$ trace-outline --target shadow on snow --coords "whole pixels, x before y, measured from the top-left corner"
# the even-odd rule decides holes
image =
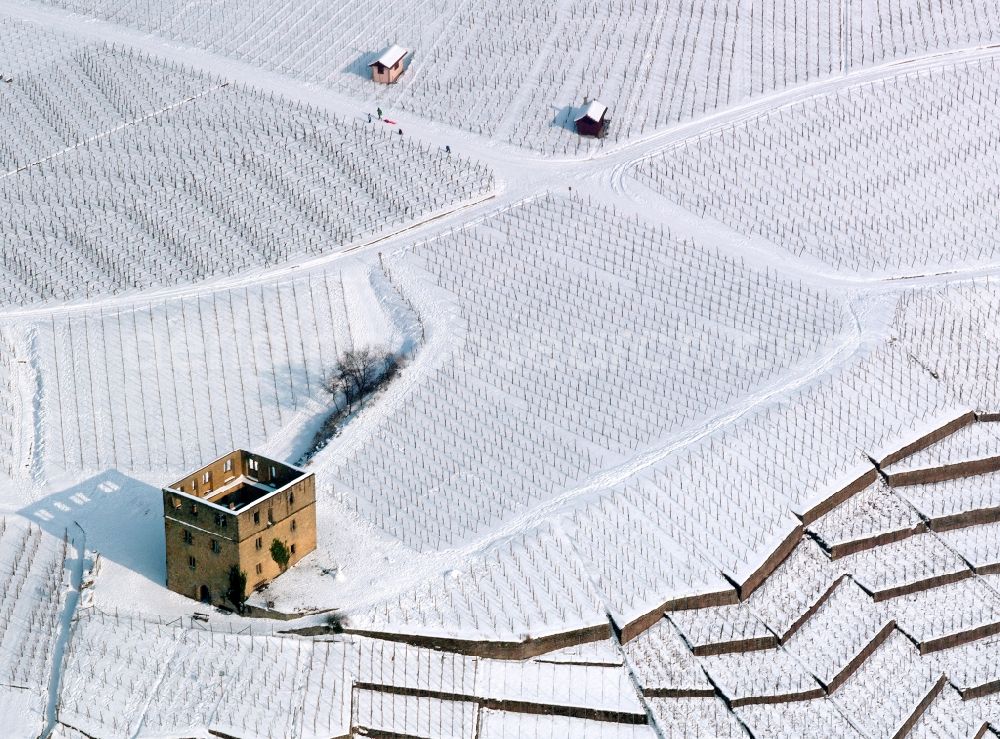
[[[159,489],[124,475],[115,470],[109,470],[60,492],[54,493],[20,510],[20,514],[32,521],[50,534],[61,538],[65,530],[72,536],[78,533],[77,524],[84,529],[88,548],[160,585],[165,583],[165,543],[162,514],[162,497]]]

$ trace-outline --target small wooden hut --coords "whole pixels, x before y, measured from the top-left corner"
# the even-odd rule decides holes
[[[604,135],[609,122],[607,106],[595,100],[587,104],[579,116],[576,117],[575,122],[577,133],[582,136],[588,136],[599,137]]]
[[[381,54],[379,58],[369,64],[372,71],[372,77],[373,81],[385,84],[390,84],[395,82],[404,70],[404,60],[410,51],[398,45],[392,45]]]

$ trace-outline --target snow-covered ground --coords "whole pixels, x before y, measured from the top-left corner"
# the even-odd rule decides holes
[[[978,62],[957,64],[928,72],[901,74],[816,97],[746,120],[681,145],[640,164],[634,177],[698,214],[721,221],[742,233],[757,235],[790,252],[842,270],[877,274],[922,273],[998,262],[991,210],[983,205],[995,199],[996,184],[989,181],[999,137],[993,124],[1000,104],[996,59],[990,56]],[[974,171],[978,185],[974,188],[963,186]]]
[[[622,141],[750,99],[800,84],[919,55],[1000,41],[996,0],[963,0],[944,6],[932,3],[916,6],[891,0],[767,2],[760,0],[683,1],[670,3],[593,0],[575,3],[564,0],[549,5],[513,0],[485,7],[465,0],[408,1],[378,8],[356,0],[331,5],[321,0],[296,0],[276,5],[265,0],[192,3],[179,0],[47,0],[52,5],[233,58],[307,82],[329,86],[357,98],[430,118],[540,151],[579,154],[595,149],[571,134],[572,120],[587,98],[600,100],[613,109],[609,141]],[[381,90],[369,84],[367,64],[393,42],[411,50],[407,71],[397,84]]]
[[[643,708],[624,671],[615,666],[597,666],[529,660],[521,662],[481,659],[363,638],[312,639],[230,632],[95,613],[79,617],[64,669],[59,715],[59,722],[94,736],[203,736],[208,730],[236,736],[315,737],[344,736],[354,727],[413,736],[469,736],[481,710],[490,708],[508,713],[490,721],[516,725],[536,712],[529,706],[550,707],[552,713],[607,726],[642,723]],[[615,714],[620,720],[601,719],[601,712]]]
[[[980,412],[988,414],[995,411],[1000,369],[1000,353],[998,313],[1000,309],[1000,285],[994,276],[981,279],[908,293],[901,298],[892,332],[911,355],[918,356],[970,405]]]
[[[158,300],[127,303],[107,311],[54,313],[45,320],[31,321],[29,346],[18,347],[21,356],[32,355],[41,397],[38,410],[46,472],[121,470],[141,471],[144,479],[164,479],[237,448],[279,445],[282,436],[306,434],[312,417],[326,408],[323,383],[343,351],[373,344],[398,352],[409,346],[406,309],[385,281],[369,274],[367,265],[356,262],[340,267],[297,272],[288,278]]]
[[[0,303],[21,305],[172,286],[325,255],[382,237],[416,220],[437,215],[490,194],[494,185],[488,167],[416,142],[379,123],[350,120],[240,86],[210,74],[158,61],[122,48],[93,45],[77,48],[33,25],[4,21],[17,46],[31,41],[52,52],[22,70],[20,62],[6,88],[0,119],[4,129],[30,132],[6,145],[0,159],[0,198],[8,205],[0,222],[0,237],[22,248],[2,252]],[[16,56],[18,48],[0,51],[1,57]]]
[[[353,496],[357,509],[394,536],[421,551],[453,545],[499,525],[564,488],[645,449],[664,437],[699,424],[834,346],[847,330],[844,308],[828,295],[780,279],[586,201],[554,196],[530,200],[482,222],[420,245],[389,260],[391,272],[422,273],[453,297],[464,331],[441,368],[377,427],[366,444],[348,455],[331,448],[335,477]],[[440,330],[427,318],[429,332]]]
[[[67,558],[73,556],[68,549],[68,536],[65,531],[59,536],[49,535],[38,526],[18,517],[0,518],[0,649],[0,715],[4,716],[4,732],[11,736],[35,736],[43,730],[50,700],[51,676],[60,652],[58,645],[64,640],[62,612],[67,602],[67,593],[71,586]]]
[[[0,141],[0,500],[0,674],[0,700],[10,736],[321,737],[378,733],[426,737],[876,736],[976,734],[987,720],[1000,730],[996,636],[1000,631],[996,414],[1000,414],[995,201],[998,9],[992,0],[904,4],[895,0],[535,3],[428,0],[395,4],[151,0],[0,0],[0,123],[15,134]],[[160,485],[237,446],[297,461],[332,408],[323,384],[344,349],[381,345],[405,358],[400,371],[315,458],[319,548],[251,600],[297,616],[284,622],[209,611],[166,589]],[[413,51],[399,84],[375,87],[365,65],[393,41]],[[607,139],[579,139],[571,120],[585,97],[609,104],[613,118]],[[323,629],[335,608],[348,633]],[[380,105],[392,123],[367,118]]]

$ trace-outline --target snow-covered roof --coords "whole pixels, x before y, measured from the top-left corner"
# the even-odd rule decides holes
[[[606,114],[608,109],[607,106],[595,100],[589,103],[580,115],[574,121],[579,121],[585,119],[590,119],[596,122],[601,121]]]
[[[379,58],[367,65],[372,66],[380,64],[386,67],[391,67],[406,56],[410,51],[398,45],[394,44],[384,51]]]

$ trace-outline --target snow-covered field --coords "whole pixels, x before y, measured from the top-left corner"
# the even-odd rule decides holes
[[[213,290],[191,291],[158,299],[132,299],[99,309],[56,310],[0,324],[0,400],[9,410],[0,426],[7,474],[36,489],[40,480],[75,479],[116,469],[156,483],[238,447],[270,448],[293,457],[307,448],[314,428],[324,416],[329,397],[321,387],[340,353],[357,346],[380,345],[397,352],[412,350],[414,316],[388,282],[363,264],[352,262],[291,272],[280,278]],[[0,498],[23,501],[23,491]]]
[[[465,0],[410,0],[387,7],[373,7],[357,0],[331,5],[321,0],[300,0],[279,4],[264,0],[191,3],[178,0],[47,0],[49,4],[236,59],[303,81],[329,86],[346,94],[544,152],[583,154],[595,148],[571,134],[572,121],[586,98],[601,100],[613,109],[609,142],[625,141],[768,93],[918,55],[1000,41],[1000,8],[994,0],[967,0],[943,5],[879,0],[771,2],[764,0],[729,0],[664,2],[612,0],[565,1],[547,5],[516,0],[484,7]],[[366,80],[368,63],[393,42],[413,51],[406,74],[394,87],[376,91]]]
[[[613,1],[543,5],[519,0],[483,7],[461,0],[406,2],[388,8],[374,8],[354,0],[334,6],[314,0],[297,0],[280,6],[262,1],[200,4],[74,0],[54,4],[87,16],[96,16],[313,83],[327,85],[362,100],[377,101],[389,110],[406,111],[534,149],[575,153],[593,148],[571,134],[572,120],[584,97],[600,98],[614,109],[613,139],[623,139],[712,109],[748,93],[733,76],[736,54],[749,52],[748,46],[766,43],[762,35],[751,40],[748,25],[738,23],[739,3],[731,0],[704,5],[690,0],[672,5]],[[413,51],[404,77],[392,88],[376,91],[367,80],[367,64],[392,42]]]
[[[208,730],[234,736],[315,737],[345,736],[357,729],[414,736],[469,736],[487,709],[503,712],[489,719],[495,733],[531,720],[537,709],[573,720],[611,728],[621,723],[623,732],[644,719],[641,703],[620,665],[582,665],[574,662],[489,660],[362,638],[323,640],[224,631],[94,613],[78,618],[67,659],[59,701],[59,722],[92,736],[202,736]],[[558,726],[534,728],[538,736],[559,736]]]
[[[990,203],[997,199],[997,184],[989,173],[996,169],[998,134],[994,125],[1000,102],[996,60],[992,57],[924,72],[904,74],[814,97],[724,128],[681,145],[638,165],[635,178],[697,214],[718,220],[744,234],[759,236],[797,256],[808,258],[838,270],[880,274],[918,273],[996,263],[998,252]],[[975,189],[963,186],[971,175],[978,181]]]
[[[909,293],[901,299],[892,331],[911,354],[921,357],[960,396],[981,413],[995,412],[1000,369],[1000,322],[1000,285],[994,277],[931,290],[922,290]]]
[[[712,417],[829,348],[846,328],[843,307],[830,296],[749,266],[586,201],[552,196],[528,201],[484,221],[426,243],[389,260],[393,274],[423,272],[456,302],[463,335],[440,368],[393,411],[365,444],[333,459],[339,495],[351,495],[357,511],[406,544],[424,551],[468,540],[551,498],[570,485]]]
[[[95,45],[66,51],[65,39],[8,22],[10,34],[23,45],[32,40],[52,54],[37,57],[8,84],[0,117],[4,129],[29,131],[0,162],[0,198],[8,205],[0,222],[0,238],[22,248],[3,253],[0,265],[4,279],[0,303],[21,305],[176,285],[324,255],[386,235],[402,226],[489,194],[493,177],[484,166],[413,141],[384,126],[339,117],[232,84],[222,78],[154,61],[135,52]]]
[[[77,737],[627,737],[980,736],[987,724],[1000,733],[1000,386],[996,129],[1000,9],[994,1],[627,0],[363,3],[145,0],[0,0],[0,218],[0,678],[3,735]],[[278,621],[208,609],[166,589],[160,486],[237,447],[295,462],[309,449],[335,402],[323,388],[344,350],[382,347],[403,359],[397,375],[351,414],[308,465],[316,475],[318,548],[250,600],[287,618]],[[412,51],[398,84],[375,86],[366,65],[392,42]],[[611,106],[607,137],[579,138],[572,121],[586,98]]]
[[[404,308],[383,283],[372,284],[362,267],[317,269],[274,281],[146,302],[128,303],[107,311],[59,313],[33,324],[31,345],[22,354],[34,353],[42,398],[39,409],[45,464],[53,470],[100,471],[110,468],[170,475],[239,447],[259,448],[285,434],[301,434],[302,424],[324,407],[322,385],[342,351],[375,342],[399,352],[406,338],[396,320],[404,320]]]
[[[4,718],[4,732],[11,736],[36,736],[43,730],[45,711],[50,699],[50,678],[58,655],[57,646],[64,637],[61,633],[63,612],[66,602],[69,574],[66,570],[68,537],[49,535],[36,525],[17,517],[5,517],[0,520],[0,649],[0,713]]]

